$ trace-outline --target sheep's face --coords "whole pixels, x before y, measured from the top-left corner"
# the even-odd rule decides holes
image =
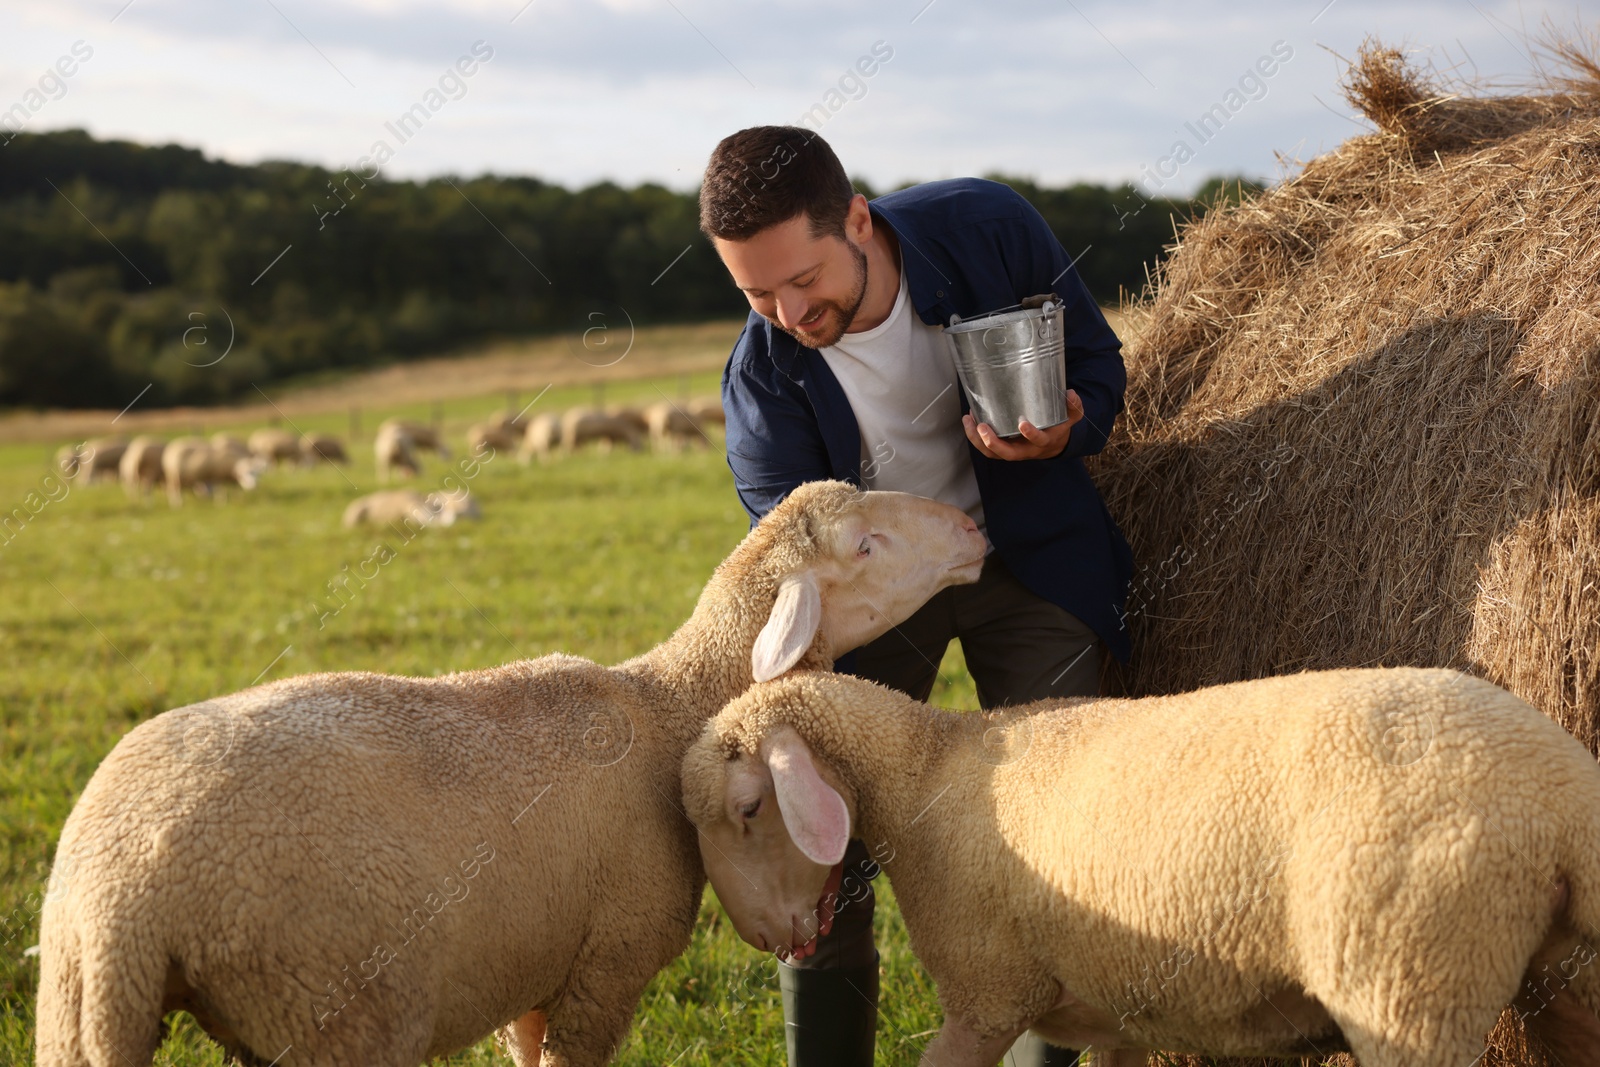
[[[803,958],[815,952],[817,937],[830,933],[852,818],[845,788],[831,768],[816,760],[792,726],[777,726],[752,752],[736,744],[731,747],[710,730],[684,762],[685,803],[698,827],[701,854],[710,881],[741,938],[762,951],[773,951],[781,958]]]
[[[810,523],[814,552],[780,580],[776,604],[752,654],[753,675],[759,681],[774,678],[796,665],[819,639],[832,660],[872,640],[908,618],[932,596],[948,586],[977,581],[988,544],[972,519],[958,508],[911,494],[873,491],[852,493],[852,506],[818,511]],[[826,488],[811,490],[820,497]]]

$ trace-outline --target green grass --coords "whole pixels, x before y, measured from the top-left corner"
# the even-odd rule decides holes
[[[345,531],[338,522],[345,502],[374,486],[370,452],[357,446],[352,468],[275,471],[257,492],[170,510],[163,500],[131,503],[115,485],[73,486],[64,498],[44,504],[0,553],[0,858],[0,1064],[31,1064],[37,958],[23,952],[38,941],[36,908],[62,822],[99,761],[131,726],[163,710],[286,675],[329,669],[365,669],[428,675],[565,651],[612,663],[653,646],[687,616],[705,578],[747,529],[722,455],[712,448],[677,455],[589,454],[530,469],[496,456],[469,481],[486,514],[481,523],[428,531],[405,545],[387,531]],[[631,1065],[769,1064],[782,1062],[783,1029],[771,959],[740,943],[708,892],[691,950],[652,982],[618,1062]],[[910,953],[891,892],[878,908],[885,988],[879,1035],[880,1063],[908,1063],[939,1022],[933,987]],[[42,492],[51,445],[0,445],[0,516]],[[220,1052],[184,1016],[177,1016],[158,1064],[221,1064]],[[335,614],[327,583],[371,556],[381,540],[395,556]],[[949,706],[975,707],[971,683],[954,649],[934,698]],[[678,394],[676,378],[609,387],[608,403]],[[445,421],[459,449],[461,428],[503,399],[447,402]],[[509,1064],[488,1041],[447,1061],[453,1064]],[[590,389],[551,390],[537,411],[589,400]],[[341,417],[294,419],[304,429],[345,430]],[[438,484],[450,468],[436,461],[423,471],[422,489]],[[695,393],[714,391],[715,380],[695,378]],[[394,412],[368,411],[367,429]]]

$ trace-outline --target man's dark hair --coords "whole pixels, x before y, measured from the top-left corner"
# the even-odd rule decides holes
[[[701,229],[710,237],[736,241],[746,240],[769,227],[806,214],[812,237],[844,236],[844,223],[855,191],[831,147],[812,130],[790,126],[757,126],[738,131],[719,142],[708,163],[699,194]]]

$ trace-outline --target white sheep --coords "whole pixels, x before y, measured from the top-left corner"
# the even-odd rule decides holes
[[[396,471],[403,473],[409,477],[416,477],[420,472],[420,465],[415,444],[411,437],[402,429],[388,425],[379,428],[374,443],[374,453],[377,476],[380,483],[386,483]]]
[[[689,619],[658,648],[610,669],[565,654],[439,677],[410,678],[361,673],[306,675],[164,713],[130,731],[95,772],[63,828],[42,912],[37,1061],[40,1067],[149,1067],[166,1012],[183,1007],[235,1055],[256,1062],[406,1067],[468,1045],[501,1026],[520,1067],[594,1067],[610,1058],[649,979],[687,946],[705,881],[691,829],[678,806],[678,763],[709,717],[752,682],[800,665],[826,669],[833,657],[882,633],[942,587],[977,578],[984,539],[964,513],[941,503],[828,482],[802,486],[771,512],[714,572]]]
[[[125,490],[130,499],[142,500],[152,488],[163,477],[162,456],[166,446],[165,442],[153,436],[141,435],[130,441],[119,462],[119,474]]]
[[[524,431],[523,440],[518,452],[518,461],[526,466],[537,457],[542,463],[561,442],[561,417],[553,414],[540,414],[529,420]]]
[[[239,456],[248,456],[252,454],[247,442],[238,436],[222,432],[216,432],[209,439],[213,447],[220,453],[231,454]]]
[[[323,433],[308,433],[300,438],[299,447],[302,466],[314,466],[320,462],[328,462],[342,465],[348,463],[348,456],[341,440],[334,435]]]
[[[374,444],[375,461],[379,482],[387,482],[394,471],[399,470],[413,477],[420,473],[419,450],[432,450],[446,459],[451,454],[435,429],[423,424],[407,420],[389,419],[379,425]]]
[[[74,477],[88,483],[104,478],[116,480],[120,477],[120,462],[129,442],[126,437],[109,436],[90,439],[75,448],[76,461]],[[58,453],[57,464],[70,463],[62,454]]]
[[[85,446],[81,443],[68,443],[60,446],[55,454],[54,461],[55,466],[62,476],[68,479],[75,477],[79,469],[81,449]]]
[[[658,451],[675,451],[686,446],[703,445],[708,443],[701,426],[690,414],[686,404],[663,399],[646,408],[644,414],[652,446]]]
[[[169,503],[174,507],[180,507],[185,488],[212,496],[219,485],[234,484],[246,490],[254,489],[265,466],[264,461],[251,455],[243,443],[223,435],[217,435],[210,441],[197,437],[185,437],[169,442],[163,451],[161,461]]]
[[[713,885],[743,938],[764,949],[807,956],[831,920],[846,839],[859,836],[889,874],[916,953],[937,984],[946,1023],[921,1062],[939,1067],[990,1067],[1025,1029],[1068,1047],[1093,1049],[1097,1065],[1145,1063],[1146,1049],[1226,1056],[1305,1056],[1352,1050],[1363,1067],[1468,1067],[1504,1008],[1514,1003],[1537,1036],[1569,1067],[1600,1064],[1600,767],[1559,725],[1496,685],[1448,670],[1370,669],[1302,673],[1153,698],[1047,701],[987,716],[940,711],[868,682],[836,675],[798,674],[750,689],[712,722],[684,760],[682,787]]]
[[[430,492],[427,499],[436,512],[437,516],[436,521],[439,525],[448,526],[465,519],[478,520],[482,519],[482,511],[477,499],[469,494],[465,489],[455,491],[438,491]]]
[[[648,424],[642,409],[630,406],[623,405],[613,407],[607,410],[609,415],[620,422],[632,427],[642,440],[648,436]]]
[[[622,444],[633,450],[642,449],[648,427],[641,427],[642,415],[637,421],[624,411],[610,412],[594,408],[571,408],[563,414],[561,422],[561,443],[564,450],[570,452],[591,443],[599,443],[607,451],[616,444]]]
[[[433,426],[415,421],[398,418],[390,418],[379,424],[379,430],[392,429],[400,431],[407,435],[417,447],[435,452],[442,458],[449,458],[451,454],[449,448],[445,445],[438,429]]]
[[[501,409],[490,415],[485,421],[492,425],[511,431],[519,435],[525,430],[527,422],[525,413],[528,409],[524,408],[518,411],[512,411],[508,409]]]
[[[425,495],[413,489],[377,491],[356,499],[347,506],[342,517],[342,525],[349,529],[366,522],[375,525],[404,524],[413,530],[433,525],[449,526],[461,519],[481,519],[481,510],[476,499],[466,492],[450,493],[435,491]]]
[[[525,429],[521,424],[514,427],[505,425],[502,421],[489,421],[474,424],[466,431],[469,452],[480,455],[491,449],[495,451],[511,452],[517,449],[522,440]]]
[[[252,431],[246,442],[249,452],[265,461],[274,465],[299,462],[301,455],[300,438],[296,433],[277,427],[267,427]]]
[[[408,489],[379,491],[357,498],[348,505],[342,515],[342,525],[348,529],[364,523],[379,525],[399,523],[418,528],[430,526],[439,515],[438,507],[420,492]]]
[[[469,451],[481,455],[489,448],[510,453],[516,450],[522,442],[528,424],[523,412],[513,412],[507,409],[495,412],[486,419],[471,426],[467,434]]]

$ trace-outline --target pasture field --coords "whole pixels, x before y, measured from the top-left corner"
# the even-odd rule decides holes
[[[475,347],[453,355],[411,360],[366,370],[332,369],[246,391],[239,408],[146,408],[131,394],[125,412],[85,410],[15,411],[0,417],[0,442],[62,441],[104,434],[113,416],[120,432],[168,434],[214,430],[223,424],[257,425],[286,416],[301,426],[345,434],[352,430],[347,416],[353,408],[361,412],[363,433],[369,436],[382,418],[395,413],[428,420],[439,403],[448,423],[461,416],[457,429],[507,403],[520,408],[548,387],[554,390],[548,399],[568,404],[629,401],[647,404],[663,397],[677,399],[692,382],[699,393],[716,393],[719,373],[743,325],[743,320],[628,328],[597,325],[583,335],[555,335],[501,341]],[[189,353],[198,364],[213,358],[213,350],[195,344]]]
[[[376,487],[368,437],[351,442],[351,467],[270,471],[257,492],[171,509],[161,497],[133,503],[116,484],[76,484],[0,540],[0,911],[0,1064],[32,1065],[37,907],[61,824],[98,762],[130,727],[163,710],[292,674],[347,668],[430,675],[565,650],[609,664],[648,649],[687,616],[706,577],[748,528],[719,447],[667,455],[593,452],[525,468],[508,455],[493,456],[469,481],[456,464],[428,459],[417,488],[434,488],[453,471],[483,503],[483,521],[426,531],[407,544],[380,527],[345,531],[338,520],[346,501]],[[781,1063],[783,1032],[773,961],[739,942],[708,891],[692,947],[650,986],[618,1062],[636,1067]],[[884,984],[879,1063],[911,1064],[940,1018],[931,984],[911,955],[891,894],[879,880]],[[0,513],[43,490],[55,444],[31,433],[0,446]],[[716,392],[716,373],[673,369],[667,376],[608,383],[608,403]],[[157,1063],[182,1066],[221,1064],[220,1051],[180,1015]],[[466,424],[502,405],[502,394],[441,398],[447,435],[459,458]],[[329,594],[329,583],[368,559],[381,541],[392,545],[395,557],[342,601]],[[975,707],[971,684],[953,647],[935,699],[952,706]],[[346,415],[336,406],[302,411],[285,407],[299,429],[346,433]],[[592,400],[589,384],[555,386],[533,407],[534,414]],[[206,412],[204,429],[243,432],[266,421],[256,409],[247,414]],[[367,409],[368,430],[387,414],[429,417],[431,400]],[[487,1040],[450,1064],[509,1064]]]

